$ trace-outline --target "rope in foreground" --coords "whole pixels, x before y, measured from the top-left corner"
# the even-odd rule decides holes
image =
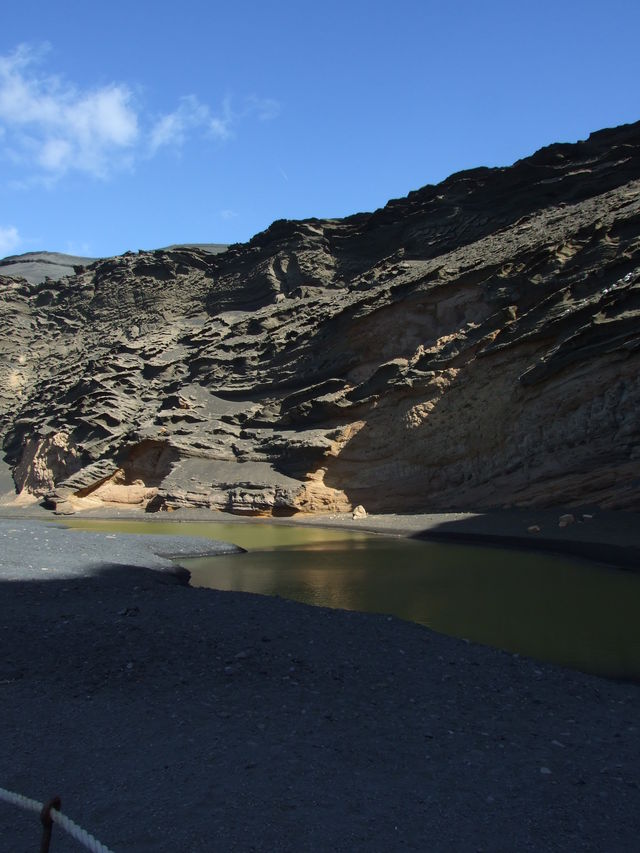
[[[65,831],[93,853],[112,853],[112,851],[101,843],[85,830],[59,811],[60,805],[60,799],[56,798],[45,804],[0,787],[0,799],[24,809],[39,814],[43,827],[43,837],[41,850],[45,851],[49,849],[49,842],[51,834],[51,822],[59,824]]]

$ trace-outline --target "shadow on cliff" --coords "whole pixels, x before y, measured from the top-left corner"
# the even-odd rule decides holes
[[[365,425],[348,440],[337,457],[327,458],[324,481],[327,486],[344,491],[353,505],[362,504],[370,512],[438,512],[479,507],[486,509],[512,502],[517,491],[527,485],[529,469],[517,445],[518,437],[513,414],[523,409],[525,392],[517,384],[524,360],[500,356],[480,361],[465,353],[466,361],[445,366],[447,386],[443,389],[419,377],[411,389],[400,385],[380,390],[365,413],[360,416]]]
[[[421,375],[410,374],[376,392],[356,416],[365,424],[353,434],[337,456],[325,458],[325,485],[345,492],[353,505],[362,504],[370,512],[433,512],[485,510],[508,506],[574,506],[587,501],[607,507],[634,511],[638,506],[637,469],[630,442],[616,425],[624,422],[635,361],[613,359],[604,353],[589,352],[588,372],[584,362],[562,366],[538,383],[523,383],[520,377],[542,358],[539,346],[525,342],[516,348],[474,351],[473,345],[447,362],[432,361],[421,365]]]

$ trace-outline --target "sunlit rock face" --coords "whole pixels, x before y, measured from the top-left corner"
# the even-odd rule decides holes
[[[66,512],[98,504],[132,504],[159,511],[190,505],[253,515],[289,515],[297,512],[398,511],[590,504],[640,510],[640,123],[594,134],[585,143],[553,145],[510,167],[467,171],[388,203],[384,209],[339,220],[278,221],[247,243],[217,255],[201,247],[176,247],[75,265],[73,276],[39,282],[0,276],[0,426],[5,456],[13,468],[17,491]]]

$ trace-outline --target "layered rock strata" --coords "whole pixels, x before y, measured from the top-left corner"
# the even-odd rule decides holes
[[[370,512],[589,504],[640,510],[640,123],[594,133],[585,143],[552,145],[508,168],[470,170],[391,202],[374,213],[333,220],[278,221],[248,242],[216,255],[194,245],[99,260],[53,282],[0,277],[0,429],[19,498],[42,498],[63,512],[102,502],[136,504],[152,510],[188,505],[251,514],[347,511],[361,503]]]

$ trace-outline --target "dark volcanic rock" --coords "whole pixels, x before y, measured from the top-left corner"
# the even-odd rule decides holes
[[[19,493],[46,497],[51,505],[67,511],[97,501],[136,503],[155,509],[189,505],[250,513],[347,510],[358,504],[379,511],[593,503],[612,508],[640,509],[638,468],[640,424],[640,123],[595,133],[586,142],[550,146],[508,168],[470,170],[391,202],[379,211],[338,220],[279,221],[247,243],[217,255],[202,246],[180,246],[97,261],[56,282],[1,279],[0,429]]]
[[[47,280],[56,281],[79,272],[84,268],[94,263],[99,259],[44,251],[42,252],[32,252],[0,259],[0,276],[18,279],[24,279],[33,284],[40,284]],[[173,250],[184,248],[198,248],[214,254],[226,251],[226,244],[186,244],[184,245],[174,245],[166,248]]]

